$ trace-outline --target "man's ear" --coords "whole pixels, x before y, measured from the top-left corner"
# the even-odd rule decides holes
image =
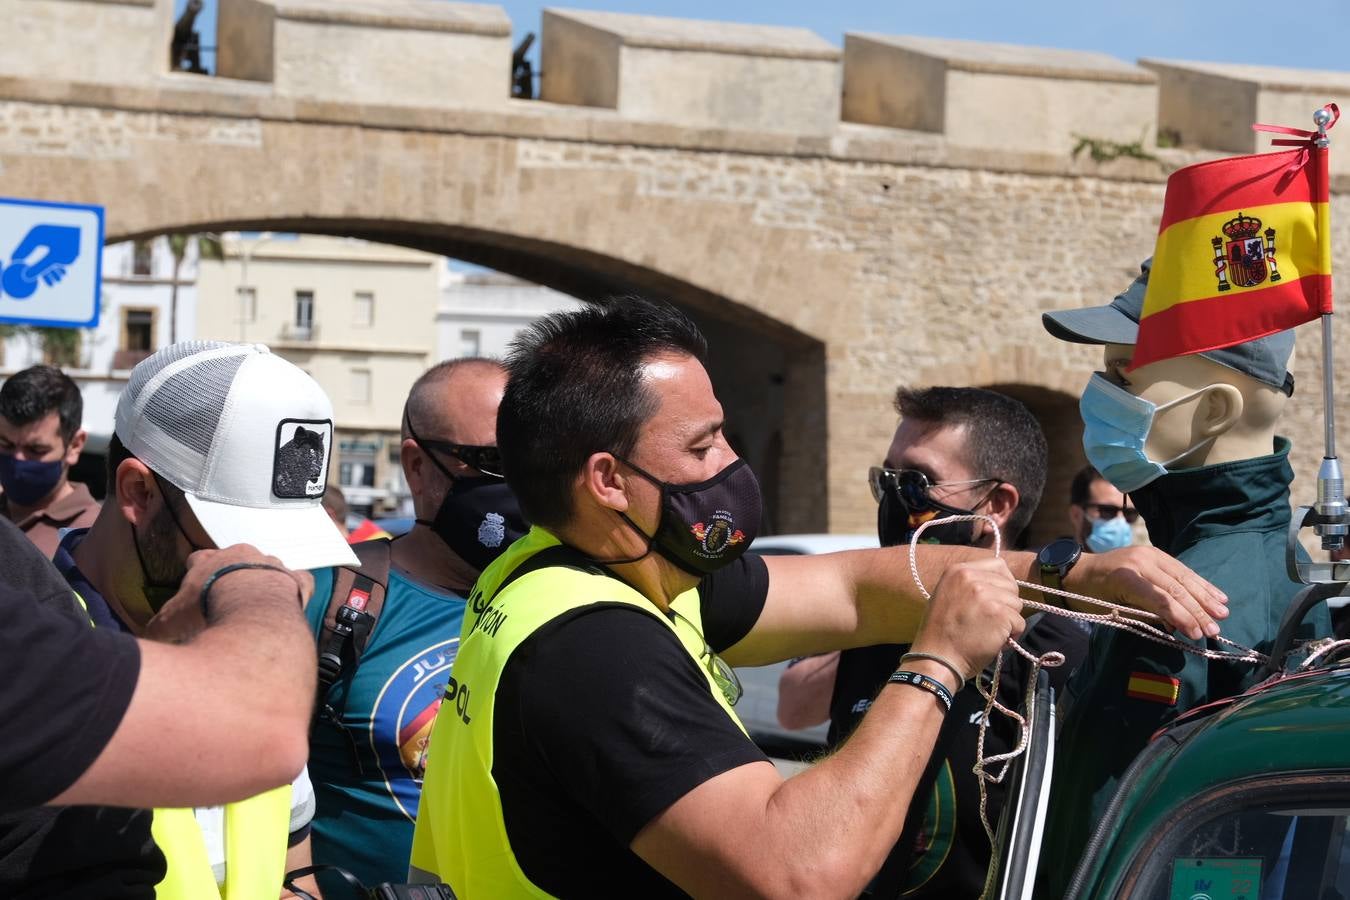
[[[1082,527],[1086,515],[1082,507],[1076,504],[1070,504],[1068,508],[1068,516],[1076,536]]]
[[[410,492],[413,496],[418,496],[422,491],[425,479],[424,468],[427,464],[425,456],[414,440],[410,438],[404,438],[400,445],[400,460]]]
[[[67,466],[74,466],[78,461],[87,440],[87,432],[81,428],[76,433],[70,442],[65,454],[64,461]]]
[[[977,511],[993,517],[998,523],[999,530],[1004,541],[1010,541],[1012,536],[1006,533],[1007,524],[1013,514],[1016,510],[1020,501],[1020,493],[1014,485],[1006,482],[1001,482],[991,491],[983,508]],[[989,527],[987,522],[978,521],[977,534],[981,534]]]
[[[150,469],[140,459],[131,458],[121,461],[116,471],[114,480],[115,500],[125,519],[134,525],[149,518],[153,511],[162,500],[160,489]]]
[[[612,454],[605,452],[598,452],[591,455],[584,464],[580,477],[581,488],[601,506],[621,512],[626,512],[630,506],[626,491],[626,477],[622,474],[618,461]]]
[[[1198,424],[1201,437],[1216,437],[1225,433],[1235,425],[1243,414],[1244,402],[1241,391],[1233,385],[1221,383],[1208,386],[1202,403],[1198,411],[1201,420]]]

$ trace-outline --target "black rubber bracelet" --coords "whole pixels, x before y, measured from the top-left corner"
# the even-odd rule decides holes
[[[243,570],[270,570],[289,575],[288,571],[281,567],[266,563],[241,562],[225,566],[213,572],[204,583],[199,596],[200,611],[204,621],[209,622],[209,592],[219,578],[233,572]]]
[[[942,704],[947,712],[951,710],[953,702],[953,695],[940,681],[925,674],[902,669],[893,673],[888,679],[888,683],[910,685],[933,694]]]

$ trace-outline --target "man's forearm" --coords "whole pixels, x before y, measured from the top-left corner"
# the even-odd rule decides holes
[[[210,806],[244,799],[293,780],[307,757],[307,733],[316,682],[316,657],[313,638],[300,611],[298,589],[288,574],[240,571],[222,579],[211,591],[212,624],[180,645],[140,640],[141,666],[134,693],[117,731],[87,772],[53,802],[143,806]]]
[[[943,722],[943,709],[935,697],[920,689],[900,684],[884,686],[851,737],[830,757],[797,776],[786,780],[772,799],[766,821],[771,837],[765,843],[781,850],[784,865],[801,866],[795,877],[808,880],[813,873],[830,874],[825,884],[837,885],[838,895],[857,896],[878,871],[897,840],[911,811],[912,798],[933,750]],[[944,673],[932,667],[924,671],[936,677]],[[917,670],[920,664],[907,664],[907,668]]]

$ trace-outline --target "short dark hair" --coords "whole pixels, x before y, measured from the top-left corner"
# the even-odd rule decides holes
[[[1105,479],[1093,465],[1086,465],[1075,474],[1070,487],[1070,504],[1080,506],[1084,505],[1089,501],[1091,485],[1096,481]]]
[[[540,319],[512,342],[506,362],[509,379],[498,414],[497,436],[506,478],[527,520],[548,528],[564,525],[573,513],[572,491],[574,480],[592,453],[607,451],[623,457],[631,453],[642,427],[656,411],[658,401],[643,383],[643,366],[656,354],[671,353],[705,359],[707,342],[693,322],[669,303],[624,295],[573,311],[559,312]]]
[[[1005,540],[1012,547],[1030,522],[1039,504],[1045,485],[1047,466],[1047,443],[1040,425],[1023,403],[1005,395],[985,389],[937,386],[919,389],[898,388],[895,399],[895,409],[902,417],[933,425],[964,426],[967,430],[966,448],[968,455],[967,463],[978,477],[997,478],[1016,487],[1019,493],[1019,504],[1007,522]]]
[[[48,365],[35,365],[16,373],[5,381],[0,390],[0,415],[17,427],[38,421],[53,412],[58,414],[60,436],[68,446],[81,427],[83,406],[81,393],[77,384],[59,368]]]
[[[114,498],[116,494],[116,473],[122,462],[128,459],[138,459],[124,444],[115,432],[110,439],[106,452],[106,466],[107,484],[106,493],[109,498]],[[178,505],[178,498],[185,493],[182,490],[162,476],[155,472],[159,484],[167,496],[174,498],[175,505]]]

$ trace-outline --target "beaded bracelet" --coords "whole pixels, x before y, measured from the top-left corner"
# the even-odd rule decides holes
[[[888,679],[888,683],[910,685],[933,694],[943,705],[948,713],[951,709],[953,701],[952,693],[938,680],[927,675],[920,673],[901,669],[893,673]]]
[[[219,578],[236,571],[254,569],[272,570],[284,574],[289,574],[286,570],[273,564],[261,563],[241,562],[225,566],[213,572],[205,581],[199,596],[199,602],[201,614],[204,620],[209,622],[209,592]]]

